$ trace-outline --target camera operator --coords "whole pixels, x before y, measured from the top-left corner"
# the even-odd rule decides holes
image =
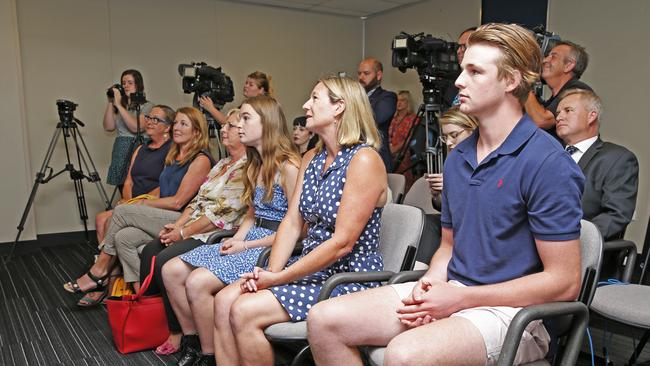
[[[555,116],[557,107],[559,103],[558,97],[564,90],[573,89],[581,89],[592,90],[588,85],[578,80],[586,69],[588,64],[588,55],[584,47],[569,41],[560,41],[550,51],[543,61],[541,76],[551,90],[552,95],[547,101],[540,103],[535,94],[531,91],[525,104],[525,108],[526,112],[537,125],[559,140],[556,131],[556,120]]]
[[[260,71],[255,71],[247,76],[243,89],[243,94],[244,98],[249,98],[261,95],[273,96],[273,91],[271,87],[271,77]],[[221,125],[226,123],[227,118],[214,104],[211,98],[206,96],[204,96],[199,98],[199,103],[202,108],[213,116],[216,121]]]
[[[358,80],[364,88],[370,101],[376,125],[381,135],[382,144],[379,152],[387,171],[391,173],[391,156],[389,148],[390,144],[388,130],[392,119],[396,111],[397,97],[394,92],[382,89],[380,85],[383,74],[383,66],[380,61],[373,58],[367,58],[360,62],[358,69]]]
[[[458,47],[456,51],[457,59],[459,66],[462,62],[467,45],[467,41],[472,33],[476,31],[477,27],[469,27],[461,32],[458,39]],[[460,105],[460,102],[458,94],[458,89],[452,84],[450,88],[447,89],[444,96],[444,100],[447,105],[455,106]]]
[[[140,121],[136,121],[136,106],[131,97],[135,92],[144,94],[144,82],[140,72],[134,69],[124,70],[121,76],[121,84],[117,84],[108,89],[107,94],[108,101],[103,120],[103,127],[105,131],[110,132],[117,130],[117,135],[113,144],[111,160],[106,183],[122,188],[127,174],[132,153],[135,146],[135,137],[138,129],[143,130],[145,125],[144,116],[149,113],[153,106],[152,102],[146,101],[141,105]]]

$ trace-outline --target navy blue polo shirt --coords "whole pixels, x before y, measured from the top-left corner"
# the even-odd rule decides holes
[[[581,198],[585,178],[578,166],[555,139],[536,126],[528,116],[524,115],[500,147],[491,153],[478,164],[476,148],[479,134],[478,129],[450,153],[444,165],[444,175],[445,181],[442,198],[442,226],[453,229],[454,243],[452,257],[448,266],[448,280],[456,280],[467,285],[478,285],[499,283],[541,271],[542,265],[536,248],[535,239],[551,241],[564,241],[580,238]]]

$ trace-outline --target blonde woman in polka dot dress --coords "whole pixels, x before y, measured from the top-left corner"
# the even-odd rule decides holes
[[[239,287],[230,286],[219,293],[215,300],[215,348],[218,364],[273,365],[273,351],[262,330],[274,323],[306,320],[310,308],[315,304],[324,281],[337,272],[378,271],[383,269],[382,258],[378,251],[380,218],[387,194],[387,179],[385,167],[377,150],[381,144],[366,93],[358,82],[349,78],[331,77],[318,81],[304,107],[307,118],[306,128],[321,137],[320,145],[305,154],[298,177],[295,194],[289,204],[288,211],[277,232],[267,270],[256,268],[245,276]],[[352,284],[336,287],[333,296],[356,292],[379,284]],[[304,249],[298,257],[291,258],[294,243],[300,239],[304,223],[307,227],[306,237],[302,241]]]

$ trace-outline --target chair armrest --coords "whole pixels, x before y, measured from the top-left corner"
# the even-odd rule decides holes
[[[326,280],[319,294],[317,301],[318,302],[328,299],[333,291],[338,285],[346,283],[365,282],[375,282],[386,281],[394,275],[394,272],[390,271],[378,271],[376,272],[347,272],[334,274]]]
[[[607,241],[603,243],[603,252],[610,252],[614,251],[619,252],[619,256],[624,253],[626,253],[625,258],[625,268],[621,277],[621,280],[625,282],[629,282],[632,276],[637,256],[637,249],[636,244],[630,241],[626,240],[615,240],[611,241]]]
[[[271,246],[264,248],[264,249],[260,254],[257,261],[256,266],[260,268],[264,268],[270,256],[271,250],[272,250],[272,246]],[[302,251],[302,246],[301,241],[297,242],[293,250],[292,255],[293,256],[300,255]]]
[[[214,244],[219,242],[226,238],[234,236],[236,232],[236,230],[218,230],[211,234],[206,241],[206,244]]]
[[[573,319],[563,355],[560,365],[575,365],[581,348],[582,341],[588,322],[588,309],[586,305],[581,302],[576,301],[574,302],[556,302],[531,306],[524,308],[516,314],[509,326],[506,336],[498,361],[497,366],[509,366],[513,364],[521,338],[526,327],[531,321],[552,318],[565,315],[573,315]]]
[[[422,277],[426,272],[426,270],[417,270],[413,271],[403,271],[396,274],[389,280],[388,284],[394,284],[407,282],[411,281],[415,281]]]

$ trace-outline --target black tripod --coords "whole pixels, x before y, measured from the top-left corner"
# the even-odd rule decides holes
[[[72,115],[77,105],[67,100],[57,100],[58,113],[60,118],[53,135],[41,168],[38,172],[28,200],[17,228],[18,232],[7,256],[6,263],[10,262],[17,244],[24,229],[24,225],[36,195],[39,185],[46,183],[67,171],[74,183],[75,193],[80,217],[83,222],[86,241],[90,242],[87,224],[88,216],[83,184],[84,179],[96,184],[100,195],[106,206],[106,210],[111,210],[111,203],[108,198],[82,136],[78,132],[77,125],[86,126]],[[63,169],[55,173],[49,164],[58,141],[61,135],[63,135],[67,163]],[[69,137],[74,143],[73,153],[76,154],[78,170],[71,161]],[[85,168],[88,174],[83,173]]]
[[[441,134],[438,122],[438,116],[443,112],[441,87],[447,83],[446,80],[423,74],[419,76],[423,87],[423,104],[420,105],[416,117],[417,122],[412,125],[407,135],[406,141],[400,150],[393,165],[395,173],[403,173],[411,169],[415,177],[420,176],[425,173],[441,173],[444,159],[445,150],[442,145],[439,138]],[[399,172],[397,170],[401,164],[409,148],[413,152],[412,164]]]

